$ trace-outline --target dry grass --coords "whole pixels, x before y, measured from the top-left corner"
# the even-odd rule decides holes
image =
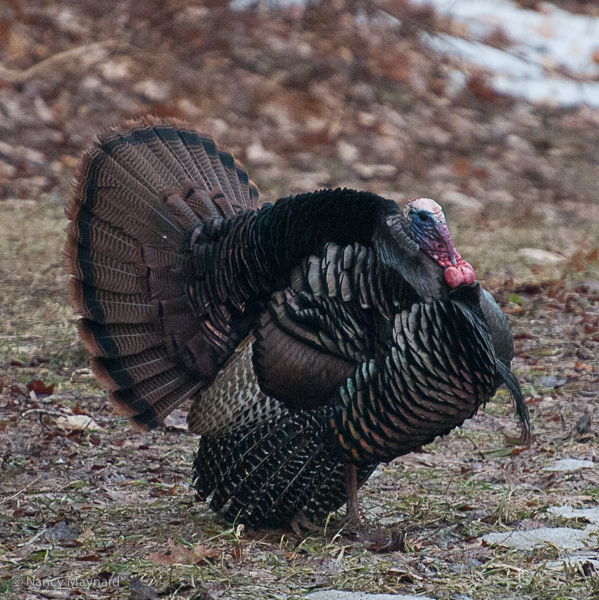
[[[101,392],[86,370],[86,357],[76,337],[73,314],[66,301],[67,279],[61,261],[65,222],[59,205],[44,202],[34,207],[0,208],[0,362],[1,366],[0,441],[3,454],[0,470],[4,501],[0,505],[0,595],[17,598],[127,597],[132,577],[140,577],[167,598],[190,597],[266,598],[293,597],[318,588],[423,594],[439,599],[467,597],[477,600],[500,598],[599,598],[599,579],[574,569],[548,567],[564,552],[549,546],[528,553],[481,545],[480,536],[493,531],[510,531],[560,523],[546,515],[546,508],[553,505],[594,506],[599,499],[599,478],[593,469],[573,474],[549,474],[541,469],[561,456],[596,458],[597,437],[569,435],[584,412],[594,412],[597,401],[597,357],[591,355],[593,334],[581,331],[581,315],[597,314],[598,296],[570,291],[584,279],[597,278],[598,266],[592,256],[566,268],[566,280],[554,284],[554,296],[521,294],[506,306],[516,334],[527,334],[517,342],[516,369],[527,393],[535,398],[531,406],[535,439],[528,450],[516,444],[517,429],[506,394],[501,391],[485,412],[461,429],[427,447],[425,454],[412,454],[383,467],[360,494],[365,526],[355,532],[342,528],[333,514],[325,531],[300,538],[287,531],[253,532],[220,522],[203,503],[194,502],[189,480],[196,439],[176,427],[140,435],[111,414]],[[534,273],[516,261],[513,246],[548,235],[546,230],[483,230],[478,236],[459,226],[457,247],[479,257],[487,272],[502,276],[487,283],[501,295],[513,292],[522,280],[543,281],[552,274]],[[89,413],[99,426],[98,432],[59,428],[58,416]],[[212,552],[194,555],[199,564],[181,564],[166,556],[169,538],[178,547],[192,549],[198,544]],[[517,278],[506,289],[503,255],[481,250],[494,240],[501,241]],[[53,395],[37,398],[24,388],[32,378],[55,384]],[[406,536],[400,550],[385,554],[375,552],[396,531]],[[539,382],[544,375],[568,378],[562,389],[541,389]],[[56,533],[67,522],[66,538]],[[45,591],[33,587],[46,578]]]

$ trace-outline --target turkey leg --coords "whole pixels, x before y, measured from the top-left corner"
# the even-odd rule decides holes
[[[359,508],[357,494],[358,489],[357,482],[357,474],[356,465],[347,463],[344,468],[345,478],[345,484],[347,495],[347,507],[345,520],[359,522],[360,520]]]

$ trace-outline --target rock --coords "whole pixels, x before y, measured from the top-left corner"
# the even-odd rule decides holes
[[[35,110],[39,119],[43,122],[48,123],[52,123],[54,120],[54,115],[52,111],[48,106],[41,96],[36,96],[34,103]]]
[[[157,81],[153,79],[147,79],[137,83],[133,86],[133,90],[143,96],[148,100],[152,102],[165,102],[170,96],[172,86],[169,83]]]
[[[527,154],[534,154],[534,151],[532,147],[529,142],[518,136],[514,134],[509,134],[506,139],[506,145],[510,148],[519,152]]]
[[[129,65],[125,62],[117,62],[113,60],[110,60],[100,65],[99,64],[99,69],[105,79],[110,82],[119,81],[125,79],[129,74]]]
[[[544,471],[557,472],[571,472],[580,470],[581,469],[592,468],[596,465],[591,461],[587,460],[571,459],[569,458],[560,460],[553,464],[543,469]]]
[[[299,177],[294,179],[294,184],[297,189],[302,189],[306,191],[312,191],[327,186],[331,180],[331,175],[326,169],[314,172],[305,172]]]
[[[343,162],[347,164],[351,164],[358,160],[359,156],[359,151],[357,147],[341,139],[337,143],[337,152],[339,159]]]
[[[552,252],[535,248],[522,248],[517,251],[519,256],[529,262],[541,265],[550,266],[556,265],[567,261],[564,257]]]
[[[361,592],[353,592],[334,590],[323,590],[309,594],[305,597],[311,600],[434,600],[429,597],[397,594],[372,594]]]
[[[376,124],[377,118],[375,114],[362,111],[358,113],[358,121],[362,126],[367,127],[371,127]]]
[[[582,285],[586,288],[587,293],[595,293],[599,292],[599,280],[585,280]]]
[[[17,209],[28,208],[32,208],[38,205],[35,199],[30,199],[8,198],[8,199],[2,201],[2,205]]]
[[[442,205],[447,205],[454,208],[464,211],[479,212],[485,207],[479,200],[456,191],[448,190],[442,194],[440,198]]]
[[[43,189],[47,189],[51,186],[51,182],[49,178],[38,174],[37,176],[25,177],[13,179],[10,184],[15,194],[20,197],[37,197]]]
[[[56,424],[59,428],[67,430],[83,430],[88,431],[99,430],[100,428],[96,422],[89,416],[85,415],[69,415],[65,417],[58,417],[56,420]]]
[[[70,527],[66,521],[60,521],[60,522],[46,530],[44,535],[50,543],[60,543],[67,542],[65,543],[73,542],[79,535],[79,531]]]
[[[130,600],[150,600],[156,597],[156,592],[154,588],[149,585],[145,583],[138,577],[131,577],[130,584]]]
[[[255,165],[260,166],[260,165],[265,166],[272,165],[278,159],[276,154],[263,148],[262,144],[259,141],[247,147],[246,154],[248,160]]]
[[[42,165],[46,163],[45,155],[41,152],[21,146],[11,146],[11,145],[0,140],[0,155],[3,155],[14,160],[24,160],[31,163]]]
[[[16,174],[17,168],[12,165],[6,162],[0,160],[0,181],[11,178]]]
[[[353,167],[354,171],[361,177],[364,179],[389,179],[394,177],[397,173],[397,169],[394,165],[376,164],[373,165],[369,164],[356,163]]]
[[[486,195],[486,199],[492,202],[502,204],[511,204],[515,201],[515,197],[509,192],[505,190],[493,190]]]

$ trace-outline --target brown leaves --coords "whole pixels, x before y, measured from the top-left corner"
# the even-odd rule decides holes
[[[218,550],[207,548],[200,544],[196,544],[192,549],[181,544],[176,544],[171,538],[168,541],[169,550],[164,554],[154,553],[149,554],[148,560],[155,565],[170,566],[177,564],[196,565],[205,562],[209,562],[222,553]]]
[[[55,385],[54,383],[47,385],[41,380],[35,379],[31,379],[27,385],[27,391],[31,392],[33,391],[37,396],[46,395],[52,395],[54,391]]]

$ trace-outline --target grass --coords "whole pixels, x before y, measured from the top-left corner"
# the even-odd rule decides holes
[[[195,503],[189,479],[196,438],[176,429],[139,434],[111,414],[103,393],[85,370],[88,360],[75,331],[75,317],[67,302],[68,279],[60,259],[65,238],[62,206],[43,202],[32,208],[0,207],[0,379],[3,389],[0,404],[0,484],[4,493],[0,509],[0,595],[20,599],[33,589],[16,586],[14,576],[59,582],[60,597],[83,597],[86,591],[67,582],[96,580],[89,597],[127,598],[136,576],[168,598],[205,598],[222,594],[230,598],[298,597],[310,591],[329,588],[380,593],[422,594],[440,600],[466,596],[474,600],[599,598],[598,579],[574,567],[555,568],[551,563],[564,554],[553,546],[525,552],[481,545],[480,537],[486,533],[542,526],[586,527],[586,522],[551,518],[545,510],[552,505],[594,506],[599,498],[599,480],[592,471],[551,476],[542,468],[562,456],[593,457],[597,450],[597,438],[565,437],[580,416],[599,400],[578,395],[579,390],[592,389],[594,372],[574,370],[577,350],[586,339],[575,335],[582,312],[550,309],[546,298],[528,299],[509,316],[515,331],[531,333],[535,343],[526,351],[518,340],[515,368],[527,393],[543,400],[531,405],[535,437],[528,450],[514,441],[517,431],[507,393],[502,390],[476,419],[418,452],[383,466],[359,494],[365,526],[355,531],[342,526],[333,514],[325,529],[299,538],[288,531],[251,531],[221,522],[204,503]],[[195,564],[155,564],[152,555],[168,556],[168,540],[191,550],[198,544],[218,553]],[[55,414],[88,412],[101,427],[96,433],[59,428]],[[406,536],[402,550],[383,555],[373,551],[379,539],[387,540],[395,530]],[[52,397],[33,398],[24,387],[33,378],[56,384]],[[65,520],[76,535],[73,541],[48,540],[49,530]],[[563,391],[540,387],[537,380],[548,373],[569,379]],[[597,267],[590,263],[581,271],[567,274],[567,286],[574,287],[576,277],[596,277]],[[497,255],[481,253],[487,271],[503,274]],[[540,277],[515,261],[513,271],[524,279]],[[493,237],[487,231],[481,240],[467,237],[473,253]],[[22,414],[36,406],[48,413]],[[528,307],[535,305],[534,324]],[[583,310],[596,310],[596,300]]]

